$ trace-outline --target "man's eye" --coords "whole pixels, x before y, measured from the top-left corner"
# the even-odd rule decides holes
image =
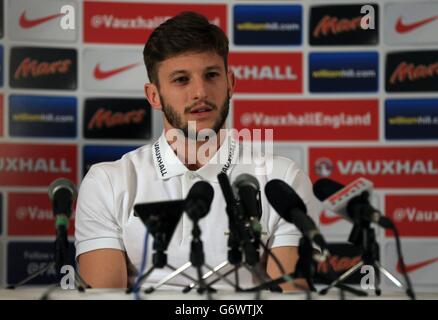
[[[184,77],[179,77],[174,79],[173,82],[178,83],[184,83],[188,81],[188,77],[182,76]]]
[[[210,72],[208,73],[207,74],[207,78],[214,78],[219,76],[219,73],[217,72]]]

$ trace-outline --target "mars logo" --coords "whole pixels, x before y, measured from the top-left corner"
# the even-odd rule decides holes
[[[236,88],[236,92],[241,93],[298,93],[302,92],[302,53],[251,53],[235,52],[230,54],[229,62],[230,68],[234,73],[237,79]]]
[[[437,60],[438,51],[413,51],[411,52],[398,52],[388,54],[386,68],[386,91],[391,92],[434,91],[438,91],[438,58]]]
[[[47,75],[58,74],[56,73],[63,74],[67,73],[72,63],[71,59],[58,60],[53,62],[39,61],[35,59],[25,58],[20,64],[16,70],[14,75],[14,79],[18,80],[31,77],[36,78]]]
[[[88,99],[85,101],[84,122],[84,137],[89,138],[112,139],[149,139],[151,136],[152,125],[151,120],[151,109],[148,103],[145,99]]]
[[[438,62],[433,63],[428,65],[421,64],[417,65],[403,61],[397,66],[395,70],[391,75],[390,80],[390,84],[394,85],[398,82],[402,83],[406,81],[416,81],[420,79],[438,76]]]
[[[317,266],[316,283],[327,283],[327,276],[329,272],[329,265],[335,273],[339,276],[349,269],[354,266],[362,260],[360,250],[359,248],[351,244],[347,243],[329,243],[328,248],[331,254],[328,261],[319,263]],[[355,272],[351,277],[347,278],[346,283],[360,283],[361,277],[360,272]]]
[[[333,165],[332,161],[328,158],[320,158],[315,161],[314,169],[316,174],[321,178],[326,178],[330,176],[332,174],[333,170]]]
[[[130,111],[124,114],[120,112],[114,112],[108,109],[100,108],[94,115],[88,124],[86,128],[91,130],[96,128],[101,129],[102,127],[111,128],[124,125],[136,124],[141,123],[144,118],[145,114],[145,110],[136,110]]]
[[[438,184],[437,178],[438,174],[438,147],[387,147],[341,148],[309,148],[309,167],[313,169],[311,173],[312,179],[318,179],[326,176],[331,171],[330,178],[343,183],[348,183],[358,178],[363,177],[372,181],[376,187],[387,188],[436,188]],[[324,164],[330,161],[333,165],[333,170],[326,170],[326,168],[331,168],[327,165],[319,165],[320,161]],[[330,160],[319,160],[325,158]]]
[[[378,4],[364,6],[364,11],[362,5],[324,5],[311,7],[310,20],[309,41],[311,45],[350,45],[373,44],[377,44],[378,40]]]
[[[10,85],[14,88],[28,88],[51,89],[61,89],[72,90],[76,89],[77,83],[77,63],[76,50],[70,49],[57,49],[29,47],[15,47],[11,49],[10,76]]]

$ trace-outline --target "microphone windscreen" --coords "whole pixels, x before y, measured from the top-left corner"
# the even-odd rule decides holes
[[[344,185],[333,180],[326,178],[322,178],[315,182],[313,186],[313,191],[315,195],[320,201],[324,201],[332,195],[344,188]]]
[[[227,206],[231,206],[235,204],[235,199],[231,185],[228,177],[226,173],[221,172],[221,173],[217,175],[218,181],[225,199]]]
[[[186,200],[186,206],[197,204],[197,210],[193,210],[193,211],[189,209],[189,216],[194,215],[191,217],[199,219],[205,216],[209,212],[210,208],[214,195],[214,190],[212,186],[208,182],[204,181],[198,181],[193,185],[188,194]]]
[[[241,187],[247,186],[251,187],[256,190],[260,190],[260,185],[257,179],[253,176],[249,174],[243,173],[236,177],[233,184],[234,189],[238,189]]]
[[[246,214],[251,217],[256,217],[254,218],[260,219],[262,214],[259,202],[259,197],[260,185],[257,179],[253,176],[249,174],[243,173],[238,176],[234,181],[232,186],[234,193],[235,193],[245,209]]]
[[[75,185],[69,179],[65,178],[58,178],[52,182],[48,188],[48,192],[49,198],[53,202],[56,192],[62,189],[64,189],[68,190],[71,194],[73,199],[75,199],[77,195],[77,190]]]
[[[187,199],[200,200],[205,202],[211,204],[212,201],[214,196],[214,192],[213,188],[208,182],[204,181],[198,181],[193,185],[188,194]]]
[[[294,218],[292,214],[292,210],[297,209],[305,213],[307,213],[306,207],[303,201],[297,193],[293,189],[293,188],[283,181],[278,179],[273,179],[266,184],[265,189],[265,193],[267,198],[269,202],[272,206],[282,218],[289,222],[294,223]]]

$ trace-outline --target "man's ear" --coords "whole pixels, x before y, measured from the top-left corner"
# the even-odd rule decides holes
[[[152,108],[159,110],[163,109],[162,108],[159,94],[158,89],[156,85],[152,83],[146,83],[144,86],[145,95],[150,104]]]
[[[234,73],[229,69],[227,72],[228,85],[228,89],[229,97],[231,98],[234,92],[236,83],[236,79]]]

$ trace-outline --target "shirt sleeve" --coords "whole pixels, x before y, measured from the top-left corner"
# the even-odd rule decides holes
[[[76,257],[83,253],[94,250],[107,248],[125,251],[122,238],[122,230],[115,217],[114,206],[114,198],[113,189],[109,178],[105,171],[98,166],[92,166],[81,184],[77,201],[75,223],[75,237]]]
[[[320,205],[313,192],[312,188],[312,184],[307,174],[294,163],[289,165],[289,166],[283,179],[286,183],[290,185],[301,198],[305,204],[307,209],[307,214],[314,220],[316,225],[319,226],[319,219]],[[298,246],[301,236],[301,232],[297,229],[295,225],[288,222],[276,214],[275,215],[271,214],[269,221],[271,233],[268,245],[271,248],[285,246]],[[275,210],[272,207],[271,210]]]

